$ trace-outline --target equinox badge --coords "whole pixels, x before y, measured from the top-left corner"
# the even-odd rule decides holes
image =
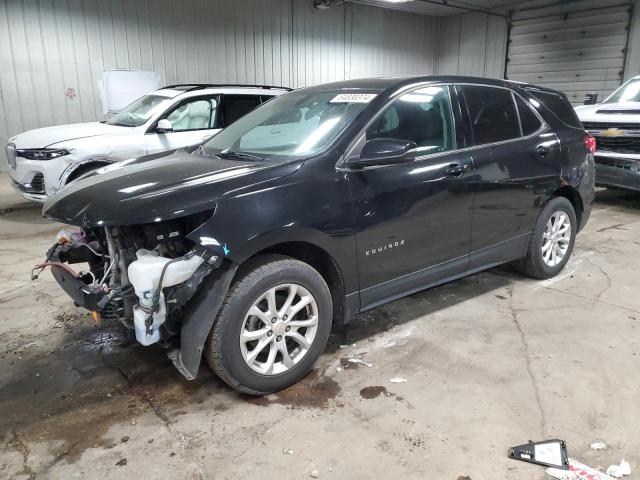
[[[377,253],[381,253],[387,250],[388,250],[402,246],[404,246],[405,242],[405,240],[398,240],[400,241],[389,242],[388,244],[367,250],[366,249],[365,255],[367,256],[372,255]]]

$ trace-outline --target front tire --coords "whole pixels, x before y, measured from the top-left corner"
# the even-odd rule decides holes
[[[539,215],[530,238],[527,253],[518,266],[519,271],[528,276],[539,279],[547,279],[555,276],[564,268],[572,253],[578,225],[574,208],[570,201],[564,197],[554,197],[544,206]]]
[[[215,373],[230,386],[241,392],[256,395],[268,394],[290,386],[305,376],[325,348],[331,329],[333,308],[329,288],[320,274],[306,263],[279,255],[266,255],[250,261],[228,292],[205,346],[205,358]]]

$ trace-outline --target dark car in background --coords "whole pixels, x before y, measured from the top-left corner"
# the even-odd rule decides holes
[[[177,369],[190,380],[197,374],[202,354],[216,373],[231,386],[245,393],[264,394],[284,388],[304,377],[325,347],[332,324],[348,322],[354,314],[432,286],[511,261],[525,274],[542,280],[558,274],[570,259],[576,235],[588,220],[594,195],[593,139],[579,125],[564,121],[544,99],[547,93],[569,104],[563,94],[534,86],[503,81],[461,77],[418,77],[408,78],[352,80],[306,88],[279,96],[248,114],[195,150],[170,152],[128,164],[125,170],[115,165],[72,184],[45,202],[45,216],[83,228],[79,233],[60,237],[38,269],[51,265],[53,274],[72,299],[104,319],[116,319],[136,331],[137,340],[144,345],[155,343],[167,348]],[[87,262],[91,272],[76,274],[68,264]]]

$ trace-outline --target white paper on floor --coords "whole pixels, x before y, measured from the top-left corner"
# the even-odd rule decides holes
[[[551,467],[546,469],[547,474],[559,480],[613,480],[613,477],[605,473],[595,469],[576,460],[569,458],[569,470],[564,470]]]
[[[390,383],[407,383],[407,380],[403,378],[399,377],[394,377],[389,380]]]
[[[346,360],[350,363],[355,364],[361,364],[366,366],[370,368],[373,368],[373,364],[366,362],[358,358],[349,358]]]
[[[623,459],[618,465],[612,465],[607,469],[606,473],[615,478],[620,478],[623,476],[627,476],[631,474],[630,464]]]

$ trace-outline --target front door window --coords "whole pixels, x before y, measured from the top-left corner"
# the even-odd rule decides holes
[[[200,99],[188,102],[181,105],[170,113],[166,118],[171,122],[174,132],[176,132],[214,128],[215,118],[217,107],[217,103],[215,99]]]
[[[411,91],[401,96],[389,106],[385,110],[366,131],[366,140],[377,138],[394,138],[416,142],[418,156],[448,151],[455,149],[455,136],[449,96],[447,86],[430,86]]]

